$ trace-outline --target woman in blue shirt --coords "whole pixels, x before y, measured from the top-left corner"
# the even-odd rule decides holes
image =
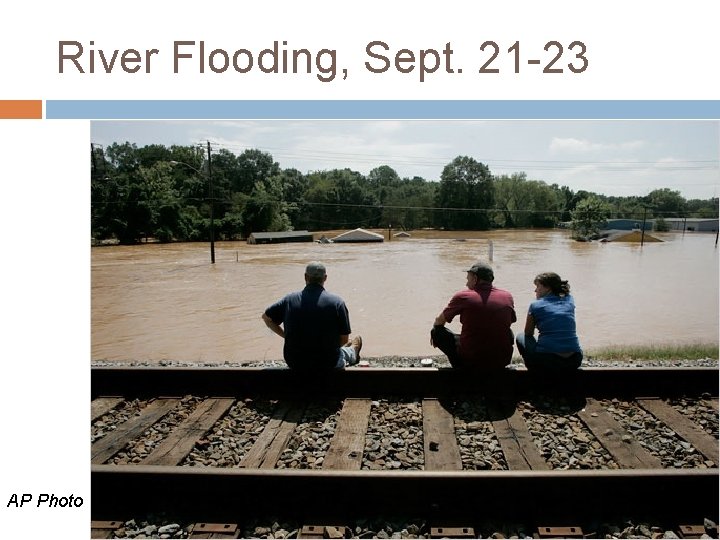
[[[562,280],[557,273],[547,272],[539,275],[534,279],[536,299],[529,307],[524,333],[516,335],[516,344],[528,370],[571,370],[580,367],[583,356],[576,331],[575,314],[575,306],[573,298],[569,293],[570,289],[568,282]],[[534,337],[535,328],[538,328],[538,339]]]

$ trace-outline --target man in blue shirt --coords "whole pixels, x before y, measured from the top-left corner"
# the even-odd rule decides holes
[[[295,369],[322,369],[341,368],[359,363],[362,340],[359,335],[350,341],[349,336],[351,332],[348,310],[343,300],[338,296],[326,291],[324,286],[327,276],[325,266],[318,262],[311,262],[305,269],[305,289],[287,295],[267,308],[261,317],[269,329],[284,339],[283,355],[288,367]]]

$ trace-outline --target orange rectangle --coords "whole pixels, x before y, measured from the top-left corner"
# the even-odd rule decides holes
[[[42,100],[0,100],[0,119],[42,119]]]

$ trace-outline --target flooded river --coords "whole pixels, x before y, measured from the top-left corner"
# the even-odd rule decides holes
[[[243,242],[216,242],[216,264],[211,266],[208,243],[92,247],[92,360],[120,361],[240,362],[282,358],[282,340],[267,329],[259,317],[266,307],[286,293],[303,287],[304,264],[312,260],[324,261],[328,270],[327,289],[342,296],[348,305],[353,333],[364,336],[363,356],[401,355],[416,356],[440,354],[428,344],[432,321],[455,291],[464,288],[465,270],[478,258],[488,258],[491,241],[496,285],[514,293],[518,321],[512,330],[521,332],[529,303],[534,299],[532,278],[541,271],[554,271],[569,281],[577,304],[578,335],[585,350],[616,345],[718,342],[718,255],[714,234],[654,234],[665,242],[640,244],[620,243],[579,243],[570,239],[567,231],[501,231],[455,234],[455,238],[412,238],[373,244],[307,244],[249,245]],[[458,319],[449,326],[459,332]]]

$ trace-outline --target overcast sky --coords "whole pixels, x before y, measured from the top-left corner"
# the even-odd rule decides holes
[[[237,155],[251,147],[270,153],[282,168],[295,168],[303,172],[347,167],[365,174],[375,167],[388,164],[402,177],[420,176],[428,180],[439,180],[443,167],[458,155],[466,155],[487,164],[494,175],[527,172],[528,178],[609,195],[645,195],[657,187],[678,190],[687,199],[717,197],[720,193],[720,121],[619,121],[609,120],[587,121],[572,120],[444,121],[405,120],[401,121],[323,120],[251,121],[92,121],[91,142],[105,146],[126,141],[142,146],[149,144],[178,145],[206,144],[209,139],[214,150],[225,148]]]

